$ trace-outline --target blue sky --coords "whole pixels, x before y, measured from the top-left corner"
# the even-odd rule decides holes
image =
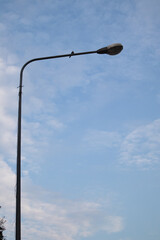
[[[22,239],[27,240],[44,238],[48,240],[91,240],[104,239],[113,240],[151,240],[160,238],[159,220],[160,212],[159,204],[160,200],[160,147],[160,88],[159,77],[160,47],[159,43],[160,35],[160,2],[156,0],[123,0],[119,1],[97,0],[45,0],[11,0],[1,1],[0,16],[0,132],[0,206],[0,215],[5,216],[7,221],[5,233],[9,239],[14,239],[15,213],[15,193],[17,112],[18,98],[19,73],[22,66],[25,62],[32,58],[76,52],[96,50],[109,44],[119,42],[123,44],[124,48],[120,55],[114,56],[94,54],[32,63],[24,71],[22,140]]]

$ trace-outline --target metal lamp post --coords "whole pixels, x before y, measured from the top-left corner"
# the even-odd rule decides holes
[[[22,86],[23,76],[23,72],[26,66],[31,63],[37,61],[52,59],[57,58],[69,57],[81,55],[91,54],[95,53],[100,54],[104,54],[115,55],[121,52],[123,48],[123,47],[120,43],[116,43],[103,48],[99,49],[95,51],[83,52],[78,53],[74,53],[73,51],[69,54],[52,56],[37,58],[32,59],[26,62],[22,67],[20,73],[19,93],[19,97],[18,114],[18,120],[17,139],[17,161],[16,190],[16,230],[15,228],[16,234],[15,233],[16,240],[21,240],[21,120],[22,116],[21,112],[22,106]]]

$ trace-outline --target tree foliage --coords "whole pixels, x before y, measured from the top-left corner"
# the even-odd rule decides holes
[[[4,216],[3,218],[0,218],[0,240],[5,240],[5,237],[3,235],[3,231],[5,230],[5,226],[4,225],[6,221]],[[1,208],[1,207],[0,206],[0,208]]]

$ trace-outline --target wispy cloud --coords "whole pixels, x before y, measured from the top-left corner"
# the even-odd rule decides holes
[[[148,169],[157,168],[160,164],[160,152],[159,148],[160,144],[160,120],[158,119],[148,124],[137,127],[126,135],[119,132],[113,132],[93,130],[89,130],[82,140],[87,143],[87,147],[95,149],[98,151],[101,149],[112,149],[114,152],[114,148],[119,149],[120,157],[120,161],[123,166],[129,166],[133,168],[136,167],[141,170]]]
[[[84,139],[85,142],[89,144],[87,145],[95,149],[104,148],[112,148],[118,146],[121,140],[121,138],[120,134],[116,132],[112,132],[100,130],[89,130],[85,136]]]
[[[54,118],[48,120],[48,125],[54,129],[55,129],[59,130],[64,128],[64,124],[56,119],[52,119]]]
[[[8,63],[8,62],[1,58],[0,61],[0,79],[1,77],[0,86],[0,126],[1,124],[0,133],[1,137],[0,140],[0,144],[1,152],[5,152],[9,156],[7,157],[11,158],[15,157],[16,141],[16,126],[17,128],[16,112],[17,104],[15,100],[17,96],[17,92],[16,85],[14,88],[14,82],[10,80],[15,78],[15,77],[18,71],[18,68],[13,65]]]
[[[143,169],[150,167],[154,167],[160,164],[160,147],[159,149],[160,143],[160,119],[157,119],[149,124],[142,126],[139,127],[134,130],[126,136],[122,144],[121,151],[121,162],[130,166],[136,166]]]
[[[68,239],[73,239],[76,237],[84,237],[91,236],[95,233],[102,230],[108,233],[118,232],[123,229],[123,221],[122,217],[118,216],[111,216],[102,210],[100,205],[96,203],[92,202],[81,202],[71,201],[60,199],[54,204],[47,203],[39,201],[31,201],[24,199],[24,214],[26,218],[24,225],[24,229],[27,235],[27,231],[25,229],[25,224],[30,228],[31,230],[30,234],[33,234],[32,229],[38,238],[41,234],[46,236],[49,239],[55,236],[56,239],[61,239],[62,237],[67,240]]]
[[[117,216],[109,214],[107,208],[105,210],[105,206],[95,202],[83,201],[69,200],[58,197],[55,194],[43,191],[43,189],[39,189],[32,185],[31,183],[29,191],[23,190],[22,201],[22,213],[23,219],[22,223],[23,231],[23,239],[32,239],[34,234],[35,239],[44,236],[48,239],[53,239],[53,235],[56,240],[64,239],[67,240],[71,240],[77,237],[84,237],[91,236],[95,233],[99,231],[106,231],[106,233],[111,233],[118,232],[123,230],[123,219],[121,216]],[[14,227],[14,220],[15,198],[14,190],[15,182],[15,175],[12,171],[10,167],[0,158],[0,171],[1,179],[0,192],[4,192],[1,196],[1,201],[7,221],[7,233],[8,237],[13,237]],[[49,201],[43,200],[43,195],[49,194]],[[26,179],[24,179],[24,189],[26,185]]]

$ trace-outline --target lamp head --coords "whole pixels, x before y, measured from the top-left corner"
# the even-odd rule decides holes
[[[122,51],[123,47],[122,44],[118,43],[116,43],[114,44],[108,45],[108,46],[97,50],[97,53],[100,54],[105,54],[114,55],[118,54]]]

